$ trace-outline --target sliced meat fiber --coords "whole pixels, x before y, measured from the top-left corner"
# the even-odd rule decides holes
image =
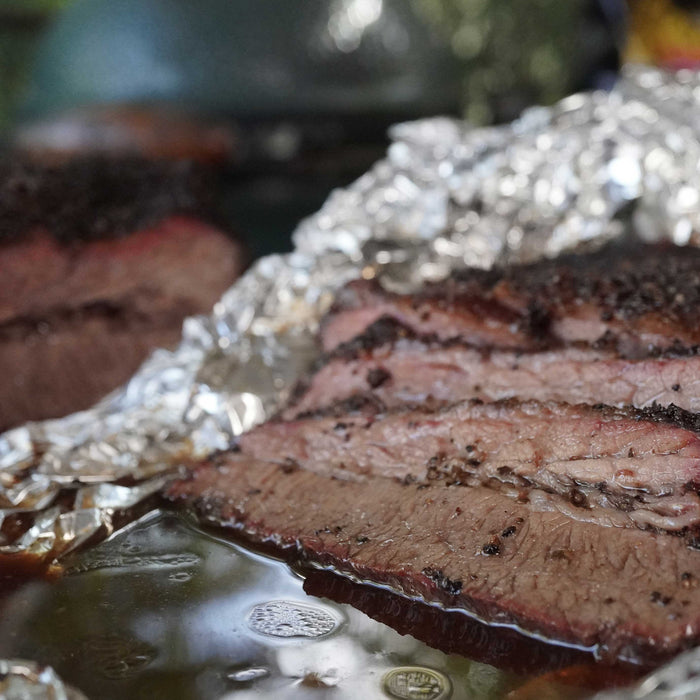
[[[511,401],[486,404],[476,399],[434,410],[407,407],[386,413],[371,400],[358,402],[359,410],[349,412],[343,404],[317,415],[290,421],[271,421],[239,437],[238,447],[248,456],[285,465],[297,465],[320,474],[346,480],[366,480],[378,476],[425,484],[433,481],[470,486],[483,484],[545,509],[557,509],[578,520],[594,520],[604,525],[650,527],[672,531],[700,526],[700,500],[696,492],[700,477],[700,437],[695,433],[697,418],[677,410],[617,410],[607,407]]]
[[[404,595],[465,612],[491,623],[515,626],[526,633],[595,650],[600,656],[655,664],[700,641],[700,553],[688,548],[683,538],[632,529],[612,529],[575,521],[557,512],[538,512],[489,489],[415,485],[377,477],[364,482],[339,481],[302,469],[294,469],[229,452],[197,468],[190,478],[170,486],[168,498],[195,509],[204,523],[231,529],[253,543],[272,545],[284,553],[353,578],[386,586]]]
[[[642,407],[674,404],[683,409],[694,412],[700,411],[700,356],[693,354],[682,356],[671,354],[640,359],[624,359],[611,350],[583,346],[563,347],[540,351],[509,351],[473,347],[460,342],[441,341],[432,336],[418,336],[402,324],[385,317],[373,323],[361,334],[322,358],[316,371],[296,389],[295,398],[282,414],[286,418],[317,409],[353,395],[371,391],[388,407],[431,399],[452,402],[471,397],[494,401],[516,397],[523,400],[553,401]]]
[[[594,253],[568,255],[556,259],[488,271],[470,269],[456,272],[446,281],[426,285],[415,294],[399,294],[385,291],[376,280],[357,280],[342,289],[322,328],[322,346],[329,350],[352,338],[382,316],[394,317],[419,334],[434,334],[441,339],[459,338],[473,345],[518,350],[539,349],[577,342],[614,346],[620,355],[628,357],[644,356],[663,348],[697,345],[700,341],[700,249],[658,244],[622,244],[617,243]]]
[[[513,348],[528,347],[531,343],[526,330],[520,327],[526,320],[521,312],[508,308],[496,300],[488,300],[484,295],[466,288],[462,289],[452,280],[445,281],[440,288],[431,286],[414,295],[401,295],[385,291],[377,280],[358,280],[351,282],[338,292],[335,302],[329,313],[322,321],[320,338],[323,349],[329,351],[350,340],[380,318],[389,316],[419,334],[433,334],[441,340],[460,338],[476,346]],[[438,295],[438,289],[444,290],[444,298]]]

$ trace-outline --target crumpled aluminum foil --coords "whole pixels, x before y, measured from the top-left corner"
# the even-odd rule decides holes
[[[85,696],[80,692],[64,684],[52,668],[48,666],[42,666],[32,661],[18,660],[0,660],[0,697],[6,700],[86,700]]]
[[[87,411],[63,419],[31,424],[0,435],[0,522],[18,513],[34,514],[34,525],[16,541],[0,541],[0,553],[28,551],[56,559],[97,533],[110,531],[115,512],[132,506],[158,489],[166,475],[183,462],[229,446],[232,438],[262,420],[279,406],[317,352],[313,335],[338,286],[355,277],[380,274],[389,287],[408,290],[426,280],[443,278],[452,268],[466,264],[482,267],[555,255],[582,242],[603,241],[632,229],[647,240],[666,238],[682,245],[700,242],[700,76],[687,70],[672,75],[651,68],[629,67],[612,93],[577,94],[550,108],[532,108],[510,125],[477,129],[456,120],[436,118],[394,126],[388,156],[348,188],[333,192],[321,210],[296,228],[294,253],[263,258],[224,295],[209,317],[190,318],[184,325],[182,342],[174,352],[156,351],[127,385]],[[674,687],[672,678],[660,683],[647,682],[634,697],[662,698],[660,687]],[[55,505],[56,496],[68,489],[74,491],[73,509]]]

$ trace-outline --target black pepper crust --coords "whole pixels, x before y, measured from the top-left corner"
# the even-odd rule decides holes
[[[503,281],[517,293],[527,298],[536,325],[543,327],[542,310],[575,303],[592,303],[600,308],[602,317],[628,319],[659,311],[670,318],[688,322],[700,319],[700,249],[692,246],[680,247],[668,243],[646,244],[636,241],[625,240],[609,244],[594,252],[567,254],[554,259],[488,271],[463,270],[455,273],[453,279],[462,285],[490,290]],[[428,297],[440,294],[439,285],[433,285],[427,291]]]
[[[191,214],[216,223],[213,173],[206,168],[188,163],[171,163],[135,158],[110,159],[94,157],[74,160],[62,165],[48,166],[28,161],[0,160],[0,244],[17,241],[37,227],[42,226],[59,242],[65,244],[126,236],[136,230],[154,224],[171,214]]]
[[[441,569],[436,569],[431,567],[427,567],[422,570],[422,573],[430,579],[441,589],[450,595],[459,595],[463,586],[463,582],[460,580],[453,580],[446,576]]]
[[[661,406],[657,404],[652,404],[651,406],[641,409],[635,409],[638,413],[638,420],[645,420],[672,424],[684,429],[698,433],[700,433],[700,414],[691,412],[680,408],[674,404],[666,406]]]
[[[340,344],[331,351],[323,354],[317,358],[309,372],[295,387],[292,394],[291,404],[298,400],[308,388],[311,382],[311,376],[333,361],[349,362],[368,357],[376,350],[396,347],[401,341],[419,343],[425,346],[426,352],[432,349],[441,348],[463,347],[480,352],[485,358],[498,348],[472,345],[458,337],[444,340],[439,338],[436,334],[420,334],[402,322],[390,316],[383,316],[366,327],[364,331],[350,340]],[[592,345],[584,342],[575,342],[567,344],[553,341],[541,347],[519,348],[510,349],[509,352],[525,355],[534,355],[545,350],[570,348],[591,349],[609,353],[614,356],[625,357],[625,353],[620,351],[617,338],[609,333]],[[667,359],[697,356],[700,352],[700,345],[687,345],[676,340],[667,347],[660,348],[649,346],[643,356],[650,358]],[[673,390],[678,392],[681,387],[674,385]]]
[[[411,295],[397,294],[384,290],[377,279],[349,285],[340,290],[327,318],[340,313],[384,300],[390,303],[409,304],[415,312],[424,307],[427,315],[432,307],[448,313],[459,313],[460,309],[467,309],[475,315],[513,325],[528,339],[528,346],[542,349],[557,346],[557,339],[552,337],[552,322],[589,303],[594,308],[603,322],[625,323],[650,314],[663,318],[668,326],[691,330],[700,327],[700,248],[692,246],[679,247],[667,242],[648,245],[630,237],[607,245],[598,250],[566,254],[553,259],[486,270],[472,269],[455,270],[447,280],[427,284]],[[688,343],[672,342],[669,354],[685,355],[698,353],[696,347],[687,348]],[[615,332],[598,340],[601,349],[616,349],[618,339]],[[649,347],[648,355],[665,352]],[[355,342],[355,353],[362,348]]]
[[[351,361],[357,359],[367,353],[386,345],[393,345],[401,339],[414,340],[419,340],[428,346],[439,344],[445,346],[452,344],[452,341],[440,342],[435,335],[419,335],[411,328],[390,316],[384,316],[367,326],[363,333],[356,336],[349,341],[341,344],[332,351],[323,355],[317,362],[314,368],[316,370],[333,360]]]
[[[341,417],[346,415],[361,414],[373,417],[380,415],[386,412],[386,408],[382,401],[377,397],[370,393],[363,394],[355,394],[336,402],[331,405],[300,413],[294,420],[301,420],[314,418],[333,417]]]

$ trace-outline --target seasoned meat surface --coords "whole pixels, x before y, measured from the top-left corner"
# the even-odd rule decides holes
[[[130,160],[89,159],[54,167],[0,162],[0,362],[4,377],[0,385],[0,430],[31,420],[57,417],[86,408],[129,379],[151,352],[158,347],[173,347],[181,337],[183,320],[188,316],[207,312],[244,269],[246,258],[243,245],[204,213],[212,208],[207,181],[186,166]]]
[[[639,244],[633,245],[610,245],[595,253],[575,254],[544,261],[489,271],[465,270],[440,283],[429,284],[416,294],[404,295],[385,291],[376,280],[359,280],[349,284],[338,295],[335,306],[323,325],[322,344],[326,351],[348,341],[382,316],[394,317],[418,333],[435,335],[441,339],[459,338],[475,346],[520,350],[549,347],[576,342],[613,346],[625,357],[644,356],[661,348],[697,345],[700,341],[700,248]]]
[[[433,336],[419,336],[402,324],[386,316],[374,322],[361,334],[322,357],[315,371],[297,387],[295,398],[282,414],[287,418],[325,406],[337,400],[371,391],[388,407],[431,400],[453,402],[472,397],[490,402],[515,397],[524,400],[553,401],[642,407],[673,404],[693,412],[700,410],[700,356],[693,351],[683,353],[668,351],[657,356],[634,359],[620,357],[614,350],[579,344],[542,350],[517,351],[475,347],[459,341],[442,341]]]
[[[576,519],[594,519],[606,525],[650,527],[674,531],[700,525],[700,501],[696,492],[700,477],[700,437],[694,432],[695,416],[686,414],[685,428],[672,422],[677,414],[654,411],[620,410],[568,404],[508,401],[485,404],[477,399],[433,410],[407,407],[386,413],[369,399],[355,411],[345,411],[342,405],[314,416],[290,421],[271,421],[241,436],[238,444],[246,454],[268,461],[295,465],[339,479],[366,480],[378,475],[418,483],[440,482],[468,486],[483,484],[549,509],[558,509]],[[545,494],[556,494],[562,498],[550,498]]]
[[[206,522],[233,529],[255,543],[268,543],[309,563],[437,605],[464,611],[483,620],[588,649],[604,657],[654,664],[700,641],[700,413],[700,311],[700,250],[638,244],[492,271],[467,270],[409,295],[387,291],[375,280],[353,282],[341,290],[321,329],[322,358],[275,418],[239,437],[233,450],[197,467],[190,479],[172,485],[168,497],[195,509]]]
[[[603,655],[657,662],[700,640],[700,553],[688,547],[683,538],[626,528],[608,528],[574,520],[558,512],[540,512],[488,488],[411,484],[381,477],[362,482],[337,480],[310,471],[251,458],[242,453],[226,453],[199,467],[189,479],[171,486],[168,497],[196,509],[203,521],[234,530],[253,543],[267,543],[318,565],[445,606],[462,609],[489,622],[515,625],[528,633],[596,649]]]

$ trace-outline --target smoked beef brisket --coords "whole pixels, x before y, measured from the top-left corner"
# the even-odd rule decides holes
[[[634,245],[609,245],[595,253],[567,255],[556,259],[488,271],[471,269],[456,273],[446,281],[427,285],[416,294],[405,295],[386,292],[376,280],[359,280],[345,286],[321,329],[323,349],[330,350],[360,334],[374,321],[384,316],[395,318],[418,334],[433,334],[441,340],[460,339],[474,346],[516,350],[544,349],[579,342],[611,348],[624,357],[642,357],[669,348],[688,348],[700,344],[700,249],[638,244]]]
[[[489,488],[414,484],[381,477],[361,482],[330,478],[304,469],[257,460],[243,454],[227,453],[196,469],[190,479],[171,486],[169,497],[195,507],[204,522],[237,531],[250,542],[272,544],[291,555],[357,579],[383,585],[407,595],[466,612],[492,623],[515,625],[525,632],[585,647],[595,647],[600,655],[654,663],[700,641],[700,552],[690,549],[683,538],[630,528],[612,528],[574,520],[557,511],[540,511]]]
[[[679,411],[618,409],[596,406],[510,401],[485,404],[477,399],[436,409],[406,407],[385,414],[374,400],[345,402],[308,418],[289,421],[271,421],[241,436],[238,444],[243,453],[260,460],[299,467],[337,479],[366,481],[378,476],[409,483],[461,486],[486,485],[543,510],[558,510],[577,520],[587,520],[618,527],[629,526],[674,531],[700,528],[700,437],[694,431],[700,427],[700,418]]]
[[[211,209],[208,178],[188,166],[129,160],[124,161],[88,160],[50,168],[27,164],[3,164],[0,170],[0,362],[4,374],[0,387],[0,430],[26,421],[59,416],[87,407],[128,379],[153,349],[175,345],[181,336],[182,321],[186,316],[207,312],[241,272],[245,257],[240,243],[217,227],[205,213]]]
[[[386,292],[376,280],[357,280],[341,290],[332,309],[322,324],[321,342],[328,352],[317,363],[315,372],[301,382],[283,415],[288,418],[356,394],[372,391],[387,407],[426,400],[455,401],[470,397],[491,401],[513,398],[639,407],[672,404],[689,411],[700,411],[700,250],[656,245],[615,245],[596,252],[492,271],[470,270],[459,272],[444,282],[427,285],[413,296]]]
[[[194,508],[206,522],[233,529],[253,543],[273,545],[306,562],[501,625],[512,625],[526,633],[592,649],[603,656],[654,664],[700,641],[700,398],[700,250],[640,245],[634,248],[614,245],[599,252],[493,271],[467,270],[409,296],[385,291],[377,281],[356,281],[344,288],[322,326],[321,341],[327,353],[277,417],[239,437],[231,452],[219,455],[170,488],[169,497]]]
[[[554,401],[574,403],[602,403],[613,406],[633,406],[642,408],[657,404],[665,406],[673,404],[683,409],[695,412],[700,410],[700,357],[695,348],[670,350],[637,359],[622,358],[614,349],[593,347],[580,343],[540,350],[515,351],[472,346],[459,340],[440,340],[434,335],[421,337],[401,323],[389,317],[383,317],[372,324],[361,334],[322,357],[313,373],[299,384],[291,403],[282,413],[287,418],[325,406],[334,401],[370,391],[388,407],[429,400],[455,401],[470,397],[493,401],[517,397],[523,400]]]

